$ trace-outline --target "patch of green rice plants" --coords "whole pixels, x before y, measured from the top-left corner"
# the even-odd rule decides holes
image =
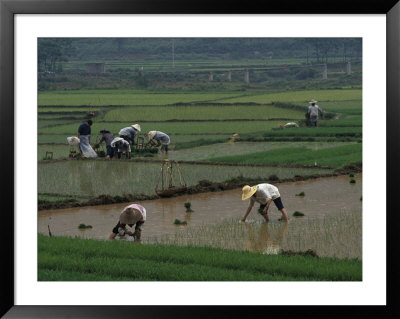
[[[305,147],[287,148],[276,149],[268,151],[242,155],[219,157],[209,159],[210,161],[221,162],[226,162],[246,164],[254,163],[257,164],[291,164],[314,165],[317,163],[317,165],[324,166],[338,167],[348,163],[357,162],[362,160],[362,145],[358,144],[353,144],[351,145],[345,145],[332,148],[317,150],[311,150]]]
[[[84,113],[82,114],[88,113],[90,105],[86,105],[88,106],[74,107],[44,107],[42,106],[38,107],[38,116],[41,116],[42,113],[51,113],[65,115],[63,114],[76,113]],[[102,108],[94,107],[92,107],[91,110],[97,112],[102,110]]]
[[[44,203],[59,202],[76,202],[86,200],[86,199],[79,198],[66,196],[58,196],[42,194],[38,194],[38,204]]]
[[[60,125],[63,125],[76,122],[75,120],[65,120],[54,119],[50,120],[39,120],[38,123],[38,129],[52,127]]]
[[[304,216],[304,213],[297,211],[296,210],[293,214],[293,216],[297,217],[301,217]]]
[[[38,97],[38,106],[56,106],[58,105],[79,106],[92,104],[93,106],[130,105],[164,105],[180,103],[205,102],[209,101],[210,102],[224,98],[229,98],[236,95],[231,93],[211,93],[207,92],[203,93],[183,93],[179,94],[173,93],[169,94],[153,92],[150,93],[127,90],[79,90],[75,91],[65,91],[59,92],[55,91],[47,92],[39,92]]]
[[[99,196],[103,194],[115,196],[119,196],[124,193],[139,195],[155,195],[154,189],[160,174],[160,163],[146,163],[118,160],[105,161],[101,160],[73,160],[51,163],[38,163],[38,192],[49,194],[91,196]],[[296,175],[309,175],[329,173],[333,170],[323,169],[317,169],[262,167],[237,167],[218,165],[208,165],[180,164],[181,171],[188,186],[197,185],[199,181],[205,179],[215,182],[223,182],[239,176],[250,179],[266,179],[272,174],[277,174],[281,179],[292,178]],[[179,181],[179,177],[176,172],[175,180]]]
[[[309,142],[253,142],[241,141],[233,143],[228,143],[231,136],[227,135],[222,139],[221,135],[212,136],[204,135],[201,140],[189,140],[189,143],[180,143],[179,134],[174,137],[171,137],[171,141],[177,139],[174,149],[179,151],[168,154],[170,159],[191,161],[196,160],[196,161],[205,160],[216,157],[250,154],[257,152],[281,148],[290,148],[303,146],[309,149],[316,150],[326,148],[335,147],[339,145],[343,145],[343,143],[323,143],[319,142],[315,143]],[[196,135],[198,139],[201,138]]]
[[[78,228],[81,229],[89,229],[94,228],[90,225],[82,224],[79,224]]]
[[[338,120],[320,121],[319,125],[322,127],[357,127],[357,126],[361,127],[362,125],[362,116],[360,115],[347,115],[347,116],[339,118]]]
[[[231,134],[238,133],[238,134],[254,132],[263,132],[271,130],[273,127],[277,127],[282,121],[220,121],[198,122],[194,121],[180,122],[140,122],[142,132],[147,132],[151,130],[157,130],[169,134],[200,134],[204,133],[209,134]],[[80,123],[75,124],[65,125],[48,128],[39,129],[39,134],[64,134],[68,136],[76,135],[78,127]],[[93,132],[98,132],[105,127],[114,134],[118,133],[121,128],[132,125],[132,122],[117,123],[113,122],[112,123],[98,122],[94,121],[91,128]]]
[[[53,152],[53,154],[52,159],[67,158],[68,159],[70,146],[68,145],[38,145],[37,153],[38,157],[38,160],[43,160],[46,156],[46,152]],[[77,148],[76,147],[77,152],[79,152]]]
[[[282,248],[286,250],[304,251],[311,249],[317,252],[318,256],[330,256],[336,258],[357,259],[362,260],[362,215],[361,210],[357,211],[342,211],[332,216],[327,216],[323,218],[312,219],[306,218],[292,220],[292,223],[296,223],[296,227],[291,228],[291,232],[288,232],[284,242]]]
[[[287,129],[272,131],[264,132],[263,135],[265,137],[277,137],[279,136],[286,137],[290,136],[305,137],[361,137],[362,133],[362,127],[301,127],[294,129]]]
[[[298,91],[275,93],[266,94],[262,95],[241,97],[223,100],[220,102],[229,103],[241,103],[252,102],[257,103],[270,104],[273,102],[280,102],[303,103],[307,106],[309,105],[308,103],[312,98],[320,102],[322,108],[322,101],[329,101],[352,100],[361,100],[362,96],[362,90],[355,89],[350,89],[348,90],[310,90]]]
[[[154,239],[154,241],[169,245],[200,246],[214,247],[235,250],[247,250],[260,252],[266,254],[278,254],[280,250],[305,251],[310,249],[316,252],[319,257],[329,257],[362,260],[362,233],[361,210],[359,211],[343,211],[330,216],[313,219],[307,217],[292,219],[290,224],[280,223],[251,223],[243,224],[237,220],[228,220],[216,225],[206,225],[188,228],[179,233],[159,239]]]
[[[49,144],[55,143],[68,145],[67,138],[69,136],[73,136],[73,135],[57,134],[38,134],[37,137],[39,145],[42,144]],[[77,134],[76,132],[75,137]]]
[[[285,110],[271,105],[261,106],[244,105],[228,106],[212,106],[195,105],[191,106],[173,106],[151,107],[120,107],[109,111],[103,118],[104,121],[123,121],[129,118],[134,118],[138,121],[151,119],[155,121],[178,120],[205,120],[254,119],[271,119],[275,118],[302,119],[304,116],[304,112],[295,110]]]
[[[261,281],[286,281],[311,280],[315,281],[334,280],[361,280],[361,263],[356,261],[340,260],[328,258],[312,258],[300,256],[269,256],[255,253],[205,247],[184,247],[155,244],[147,244],[137,245],[130,243],[115,241],[104,241],[62,237],[55,237],[49,238],[43,235],[38,235],[38,259],[39,281],[49,280],[49,275],[53,272],[52,278],[56,280],[65,280],[72,277],[89,280],[128,280],[148,281],[152,280],[161,281]],[[65,271],[67,275],[63,278],[59,271]],[[81,275],[90,274],[86,278]],[[129,254],[125,253],[129,248]]]
[[[362,101],[363,100],[359,99],[357,100],[335,101],[327,101],[319,103],[318,103],[321,108],[325,111],[337,113],[340,113],[352,115],[361,115],[362,113]]]

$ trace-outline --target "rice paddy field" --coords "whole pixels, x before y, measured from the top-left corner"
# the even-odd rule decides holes
[[[155,188],[160,175],[161,164],[157,162],[136,162],[124,161],[118,162],[102,160],[97,161],[85,160],[72,160],[59,162],[38,164],[38,190],[39,194],[68,195],[95,197],[104,194],[114,196],[126,194],[142,195],[155,195]],[[253,179],[267,179],[272,173],[282,179],[291,178],[296,175],[303,175],[326,174],[332,172],[332,169],[261,167],[211,165],[179,164],[183,177],[188,186],[196,185],[200,180],[208,180],[212,182],[223,182],[238,177]],[[174,172],[175,181],[179,182],[179,176]]]
[[[155,92],[144,90],[111,90],[71,90],[38,92],[38,172],[38,200],[40,204],[57,204],[55,210],[71,205],[86,205],[100,196],[148,198],[157,198],[155,189],[159,182],[161,163],[165,159],[178,161],[185,183],[191,188],[203,183],[219,183],[249,181],[268,181],[272,177],[283,180],[331,175],[347,165],[362,165],[362,89],[340,89],[273,92],[261,89],[237,91]],[[76,280],[95,281],[149,281],[153,280],[190,281],[200,280],[239,281],[362,281],[361,252],[361,209],[324,218],[293,219],[294,226],[286,236],[281,222],[265,224],[257,221],[246,224],[233,220],[184,229],[176,234],[148,239],[140,245],[119,241],[112,242],[101,240],[39,235],[38,279],[42,281]],[[90,159],[68,158],[72,149],[67,143],[67,137],[77,135],[78,126],[89,118],[93,120],[91,142],[99,142],[101,129],[107,129],[117,136],[121,128],[137,123],[141,126],[140,138],[150,130],[162,131],[172,137],[168,155],[157,153],[145,158],[139,154],[129,159]],[[305,114],[311,99],[318,99],[318,104],[329,116],[320,119],[316,128],[305,126]],[[319,257],[284,254],[284,252],[303,252],[310,249],[318,252]],[[299,123],[298,128],[281,128],[288,122]],[[136,273],[132,265],[147,269],[145,273]],[[175,170],[173,177],[176,183],[179,179]],[[130,244],[128,257],[125,246]],[[233,133],[240,136],[232,140]],[[115,258],[119,258],[121,262],[115,264]]]
[[[257,142],[274,141],[289,142],[314,141],[323,140],[327,142],[360,142],[362,138],[362,111],[361,90],[351,89],[334,90],[302,91],[267,93],[258,90],[242,92],[166,93],[149,92],[144,90],[88,90],[39,92],[38,104],[38,160],[42,160],[46,151],[53,151],[53,158],[66,158],[69,152],[66,137],[76,135],[78,125],[87,119],[90,103],[94,112],[92,130],[92,141],[100,139],[99,131],[104,128],[110,130],[114,135],[122,128],[138,122],[143,129],[139,136],[150,130],[157,130],[167,133],[171,138],[171,150],[191,149],[196,153],[196,148],[211,144],[228,142],[233,134],[240,134],[239,142],[253,141]],[[320,119],[318,128],[301,127],[294,129],[277,130],[280,126],[288,122],[297,122],[301,124],[304,119],[310,96],[317,99],[320,106],[324,111],[337,115],[332,119]]]

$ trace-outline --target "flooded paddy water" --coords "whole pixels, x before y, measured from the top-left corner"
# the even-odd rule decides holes
[[[358,174],[353,178],[346,176],[323,178],[313,180],[278,184],[283,204],[289,213],[290,223],[278,222],[281,215],[273,203],[269,211],[270,223],[264,223],[262,217],[257,213],[258,205],[254,206],[245,224],[240,221],[246,210],[249,201],[241,201],[241,189],[187,195],[171,198],[164,198],[139,202],[147,209],[147,220],[143,228],[142,242],[154,242],[184,245],[202,245],[232,249],[248,250],[265,253],[276,253],[280,250],[304,251],[311,249],[321,256],[332,256],[342,258],[362,258],[362,238],[362,174]],[[107,239],[118,219],[120,213],[127,203],[120,204],[38,211],[38,232],[48,235],[48,226],[54,236],[67,236],[100,239]],[[190,201],[193,212],[187,214],[184,204]],[[188,225],[174,225],[175,219],[186,221]],[[82,230],[77,228],[81,224],[89,225],[93,228]],[[303,212],[304,217],[292,217],[295,211]],[[295,196],[303,191],[306,196]],[[350,183],[351,179],[355,179],[356,183]]]

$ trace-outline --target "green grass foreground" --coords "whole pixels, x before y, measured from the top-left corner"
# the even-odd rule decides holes
[[[362,262],[357,259],[318,258],[310,256],[265,255],[256,253],[201,247],[185,247],[154,244],[139,244],[117,241],[106,241],[61,237],[49,237],[38,234],[38,281],[45,281],[362,281]]]

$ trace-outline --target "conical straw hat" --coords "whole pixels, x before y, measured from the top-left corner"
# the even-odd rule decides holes
[[[257,191],[258,187],[259,186],[255,186],[251,187],[248,185],[247,185],[242,188],[242,200],[245,200],[249,198]]]
[[[128,207],[130,208],[127,208],[121,213],[120,218],[120,223],[129,225],[134,224],[142,218],[142,215],[140,211],[136,209],[132,208]]]
[[[138,131],[141,132],[141,128],[139,124],[135,124],[133,125],[130,126],[134,128]]]

